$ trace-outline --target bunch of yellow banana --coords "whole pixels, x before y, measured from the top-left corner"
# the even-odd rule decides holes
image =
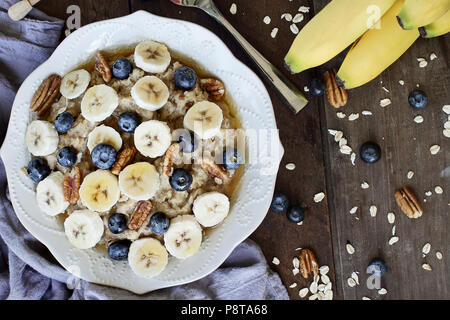
[[[322,64],[330,60],[354,42],[337,74],[340,85],[348,89],[360,86],[375,78],[399,58],[421,35],[426,38],[435,37],[450,32],[450,0],[333,0],[312,19],[298,34],[285,58],[285,63],[292,73],[297,73]]]

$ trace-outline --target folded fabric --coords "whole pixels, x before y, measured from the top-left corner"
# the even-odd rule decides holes
[[[46,247],[34,238],[21,224],[15,214],[8,195],[6,175],[3,164],[0,159],[0,299],[236,299],[240,300],[251,299],[288,299],[287,292],[278,275],[270,270],[260,249],[253,241],[248,240],[238,246],[220,268],[204,278],[189,284],[159,290],[143,295],[136,295],[127,291],[80,281],[74,290],[66,284],[73,277],[57,263]],[[11,21],[7,14],[7,8],[16,1],[4,0],[0,4],[0,97],[0,145],[5,135],[11,108],[16,92],[22,82],[32,71],[49,57],[58,44],[65,22],[49,17],[34,9],[28,17],[18,22]]]

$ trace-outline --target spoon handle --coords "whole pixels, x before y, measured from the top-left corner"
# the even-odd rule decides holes
[[[37,4],[40,0],[23,0],[11,6],[8,11],[8,14],[11,19],[15,21],[18,21],[22,19],[32,10],[33,6],[33,5]]]

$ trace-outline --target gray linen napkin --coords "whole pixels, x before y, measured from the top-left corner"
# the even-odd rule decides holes
[[[239,300],[252,299],[289,299],[285,288],[282,284],[278,275],[270,270],[260,249],[253,241],[248,240],[238,246],[221,267],[206,277],[190,284],[155,291],[151,293],[138,296],[127,291],[81,281],[75,289],[69,289],[66,283],[71,276],[56,261],[46,248],[31,235],[26,230],[17,219],[9,199],[6,177],[2,161],[0,159],[0,299],[235,299]],[[12,22],[7,15],[7,9],[15,0],[0,0],[0,145],[3,141],[11,108],[16,91],[22,82],[34,69],[48,58],[58,44],[64,23],[47,16],[37,10],[33,10],[29,16],[20,22]]]

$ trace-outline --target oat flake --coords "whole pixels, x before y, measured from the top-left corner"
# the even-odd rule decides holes
[[[364,296],[363,295],[362,300],[371,300],[369,297]]]
[[[309,290],[307,287],[305,287],[300,290],[299,291],[299,295],[302,299],[303,298],[308,294]]]
[[[388,243],[390,244],[388,245],[392,245],[398,242],[399,241],[399,237],[398,236],[394,236],[390,238]]]
[[[303,6],[299,6],[301,7],[297,10],[300,12],[305,13],[309,13],[310,7]]]
[[[351,278],[355,280],[356,284],[359,285],[359,278],[357,273],[355,272],[354,271],[351,275]]]
[[[442,109],[445,113],[450,115],[450,105],[444,105]]]
[[[294,276],[298,274],[299,273],[299,269],[298,268],[294,268],[292,271]]]
[[[326,275],[322,274],[324,275],[321,275],[321,282],[326,285],[330,283],[330,278]]]
[[[425,191],[425,195],[429,197],[430,195],[431,197],[432,193],[431,191],[427,191],[426,193]]]
[[[283,15],[282,13],[281,19],[284,19],[289,22],[292,21],[292,15],[289,13],[284,13]]]
[[[320,274],[325,275],[329,272],[329,267],[326,265],[322,266],[319,269]]]
[[[357,213],[355,212],[359,209],[358,208],[357,206],[353,207],[349,212],[351,214]]]
[[[443,131],[443,135],[448,138],[450,138],[450,129],[444,129]]]
[[[361,188],[364,189],[368,189],[369,188],[369,184],[368,183],[364,181],[361,185]]]
[[[380,106],[382,107],[385,107],[391,104],[391,100],[388,98],[384,99],[383,98],[380,102]]]
[[[319,192],[321,193],[317,193],[314,197],[314,201],[317,203],[320,202],[325,198],[325,194],[323,192]]]
[[[355,287],[356,285],[356,281],[352,278],[348,278],[347,280],[347,284],[351,287]]]
[[[358,119],[359,117],[359,113],[354,114],[355,113],[350,114],[349,119],[348,117],[349,121],[353,121]]]
[[[413,171],[409,171],[407,174],[407,178],[410,179],[414,176],[414,172]]]
[[[298,23],[304,20],[304,17],[302,13],[297,13],[294,17],[292,21],[292,22],[297,23]]]
[[[388,222],[391,224],[393,224],[395,221],[395,214],[393,212],[389,212],[387,215]]]
[[[437,56],[434,52],[430,54],[430,60],[432,61],[438,58],[437,57]]]
[[[429,63],[425,60],[419,62],[419,67],[421,68],[425,68],[428,64]]]
[[[354,166],[355,165],[356,155],[355,153],[352,153],[350,158],[351,160],[352,165]]]
[[[344,119],[346,116],[346,114],[342,112],[339,112],[336,114],[339,119]]]
[[[348,142],[346,138],[342,138],[339,142],[339,147],[341,147],[348,144],[346,143]]]
[[[343,137],[343,132],[341,131],[337,131],[335,137],[335,142],[339,142]]]
[[[280,264],[280,260],[276,257],[274,257],[272,261],[273,264],[278,265]]]
[[[274,38],[276,37],[279,30],[278,28],[274,28],[273,30],[272,28],[271,37]]]
[[[399,80],[399,84],[403,86],[405,83],[403,80]]]
[[[419,115],[415,117],[414,120],[415,123],[423,123],[424,119],[422,116]]]
[[[299,259],[298,258],[294,258],[292,262],[293,262],[294,269],[295,268],[299,268]]]
[[[391,234],[393,235],[391,236],[395,236],[396,231],[396,227],[395,224],[392,228]]]
[[[230,13],[234,15],[235,14],[237,13],[237,5],[234,3],[233,2],[230,8]]]
[[[297,26],[298,25],[292,24],[290,25],[290,29],[293,34],[298,34],[299,32],[299,30]]]
[[[291,171],[295,169],[296,167],[297,166],[293,163],[289,163],[285,165],[286,169]]]
[[[265,16],[263,20],[264,23],[266,24],[270,24],[271,22],[271,18],[269,16]]]
[[[366,116],[371,116],[372,114],[372,112],[370,111],[365,110],[361,112],[363,113],[362,114]]]
[[[384,288],[382,288],[378,290],[378,294],[380,295],[384,295],[387,294],[387,290]]]
[[[422,253],[425,255],[426,255],[430,252],[431,248],[431,244],[430,243],[426,243],[423,247],[422,249]]]
[[[436,257],[438,260],[442,260],[443,256],[441,252],[439,251],[436,252]]]
[[[442,194],[443,192],[443,191],[442,187],[438,186],[436,186],[435,189],[435,193],[438,194]]]
[[[297,287],[297,283],[292,283],[289,287],[289,288],[293,288]]]
[[[347,252],[351,255],[355,253],[355,250],[353,246],[349,243],[348,244],[347,242],[346,247]]]
[[[315,300],[318,299],[318,294],[314,294],[312,295],[307,299],[311,300]]]
[[[430,271],[432,271],[432,267],[427,263],[423,263],[425,264],[422,264],[422,268],[425,270]]]
[[[375,205],[371,205],[369,209],[369,212],[372,217],[376,217],[377,211],[377,207]]]
[[[434,145],[430,147],[430,153],[433,155],[437,154],[440,150],[440,146],[438,145]]]
[[[341,145],[340,151],[341,153],[346,154],[350,154],[352,152],[352,148],[347,145],[343,145],[342,147]]]
[[[317,293],[318,289],[318,285],[317,282],[313,282],[313,284],[312,282],[309,288],[310,292],[313,294]]]

